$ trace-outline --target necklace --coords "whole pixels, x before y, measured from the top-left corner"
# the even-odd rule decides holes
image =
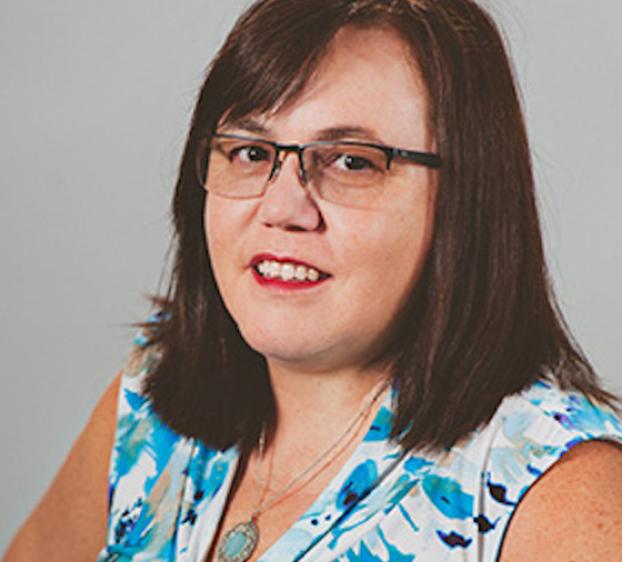
[[[266,429],[264,424],[260,434],[258,446],[258,461],[255,476],[256,494],[253,511],[248,520],[237,524],[227,531],[219,543],[217,549],[217,562],[246,562],[254,552],[259,542],[259,528],[257,522],[260,515],[278,502],[284,499],[291,490],[334,452],[358,423],[368,415],[374,404],[389,384],[388,380],[382,382],[379,389],[377,384],[370,393],[372,397],[357,414],[335,442],[329,447],[301,473],[288,482],[286,486],[266,501],[260,503],[260,491],[262,487],[262,481],[260,472],[263,464],[266,436]],[[335,459],[332,459],[321,469],[323,470]]]

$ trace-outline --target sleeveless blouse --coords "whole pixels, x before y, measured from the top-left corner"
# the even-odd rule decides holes
[[[497,559],[510,518],[522,497],[541,475],[577,443],[594,439],[609,439],[622,444],[622,421],[606,406],[592,403],[579,392],[563,391],[551,383],[540,381],[518,395],[506,397],[489,423],[439,455],[405,450],[388,438],[394,414],[395,391],[388,393],[364,438],[346,464],[300,519],[260,558],[261,562],[321,561],[358,562],[458,562],[492,562]],[[119,394],[116,438],[109,473],[109,518],[107,544],[98,557],[99,562],[160,561],[203,562],[209,550],[225,508],[240,456],[237,446],[221,451],[209,448],[200,441],[177,434],[160,420],[141,390],[144,378],[159,358],[141,335],[123,376]]]

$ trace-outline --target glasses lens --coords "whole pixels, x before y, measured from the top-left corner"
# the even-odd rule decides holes
[[[228,197],[239,198],[259,196],[263,191],[273,165],[275,156],[273,147],[269,144],[258,140],[214,137],[210,143],[204,143],[200,150],[198,165],[199,180],[206,190]]]
[[[305,150],[305,168],[310,182],[321,198],[340,204],[357,206],[370,204],[374,202],[382,191],[387,171],[387,157],[383,150],[373,147],[351,143],[332,143],[316,146],[312,146]]]

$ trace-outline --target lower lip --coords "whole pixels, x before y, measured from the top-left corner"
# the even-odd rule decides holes
[[[251,270],[255,279],[261,286],[270,287],[286,290],[297,291],[314,288],[319,286],[329,279],[328,278],[324,278],[317,281],[296,281],[298,280],[285,281],[279,278],[266,278],[262,276],[252,267]]]

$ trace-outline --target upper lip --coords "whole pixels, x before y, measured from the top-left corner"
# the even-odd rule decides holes
[[[250,262],[251,267],[256,267],[260,263],[264,261],[273,261],[281,263],[290,263],[304,266],[308,268],[312,268],[325,275],[330,275],[330,273],[311,263],[303,260],[302,259],[289,256],[276,255],[271,253],[261,253],[253,256]]]

